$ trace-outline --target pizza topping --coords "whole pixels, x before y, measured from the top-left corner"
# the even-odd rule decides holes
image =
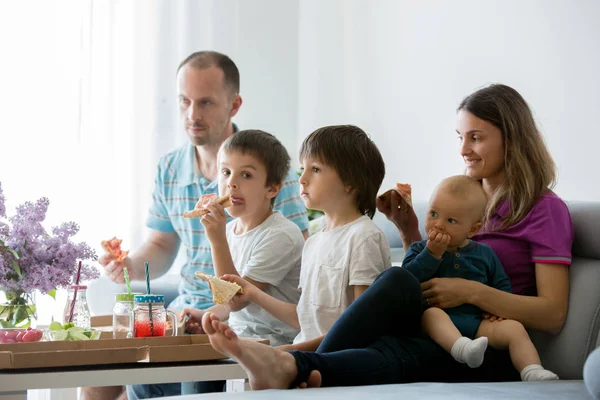
[[[114,237],[111,239],[102,241],[101,244],[103,249],[118,262],[122,263],[127,256],[130,251],[123,251],[121,248],[122,239]]]

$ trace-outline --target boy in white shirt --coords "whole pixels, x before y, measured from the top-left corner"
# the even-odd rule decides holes
[[[245,130],[231,136],[221,146],[218,157],[219,176],[218,180],[220,197],[229,194],[232,204],[227,210],[214,201],[205,207],[211,212],[203,216],[201,221],[211,244],[211,250],[216,276],[227,274],[241,276],[270,297],[286,303],[297,303],[300,296],[298,288],[301,258],[304,239],[299,227],[277,211],[272,210],[273,202],[278,193],[289,170],[290,158],[284,146],[273,136],[265,132],[256,130]],[[269,339],[272,345],[289,344],[298,333],[298,329],[279,320],[256,305],[235,303],[230,309],[222,305],[216,305],[206,310],[186,309],[182,312],[190,316],[185,329],[192,333],[203,333],[200,324],[203,313],[209,311],[223,319],[229,318],[229,325],[241,337],[259,337]],[[227,213],[236,218],[227,224]],[[196,383],[197,387],[215,385],[208,383]]]
[[[304,140],[300,154],[303,172],[299,180],[302,187],[302,196],[307,208],[324,211],[326,220],[326,227],[308,239],[303,249],[300,282],[301,296],[297,306],[269,296],[238,276],[223,276],[223,278],[240,284],[244,294],[236,296],[236,301],[251,302],[263,308],[276,317],[300,329],[300,333],[294,340],[294,344],[282,347],[287,350],[316,351],[325,335],[345,309],[360,295],[364,292],[380,273],[391,266],[389,245],[383,233],[371,220],[375,212],[375,199],[385,174],[385,166],[379,150],[366,134],[360,128],[353,126],[330,126],[316,130]],[[209,318],[218,323],[220,315],[213,315]],[[209,332],[214,338],[215,330]]]

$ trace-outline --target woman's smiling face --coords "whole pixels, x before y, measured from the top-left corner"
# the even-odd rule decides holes
[[[504,180],[505,162],[505,147],[502,133],[498,128],[489,122],[481,119],[477,117],[465,110],[459,110],[457,117],[457,126],[456,131],[460,141],[460,153],[465,163],[466,169],[466,175],[479,180],[485,179],[493,182],[498,185]]]

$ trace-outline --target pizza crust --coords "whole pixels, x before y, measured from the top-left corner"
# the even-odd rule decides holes
[[[243,294],[243,290],[241,286],[236,283],[226,281],[216,277],[205,274],[201,272],[196,272],[196,276],[204,281],[208,282],[210,288],[213,294],[213,303],[224,305],[230,302],[233,297],[237,294]]]
[[[208,209],[202,206],[203,201],[202,197],[196,204],[195,209],[188,211],[183,214],[183,218],[197,218],[209,213]],[[216,203],[221,205],[225,208],[232,206],[232,203],[230,198],[230,194],[227,194],[221,197],[220,197],[215,200]]]

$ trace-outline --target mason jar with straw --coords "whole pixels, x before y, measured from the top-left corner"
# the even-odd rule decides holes
[[[68,297],[63,314],[64,316],[63,323],[72,323],[79,328],[89,329],[91,325],[91,321],[89,308],[87,302],[86,294],[87,286],[79,285],[82,265],[81,261],[79,261],[77,272],[74,285],[68,286]]]
[[[115,296],[115,305],[113,308],[113,339],[126,338],[131,338],[133,333],[133,320],[134,296],[142,293],[133,293],[131,289],[131,284],[126,266],[123,270],[127,289],[127,293],[117,293]]]

